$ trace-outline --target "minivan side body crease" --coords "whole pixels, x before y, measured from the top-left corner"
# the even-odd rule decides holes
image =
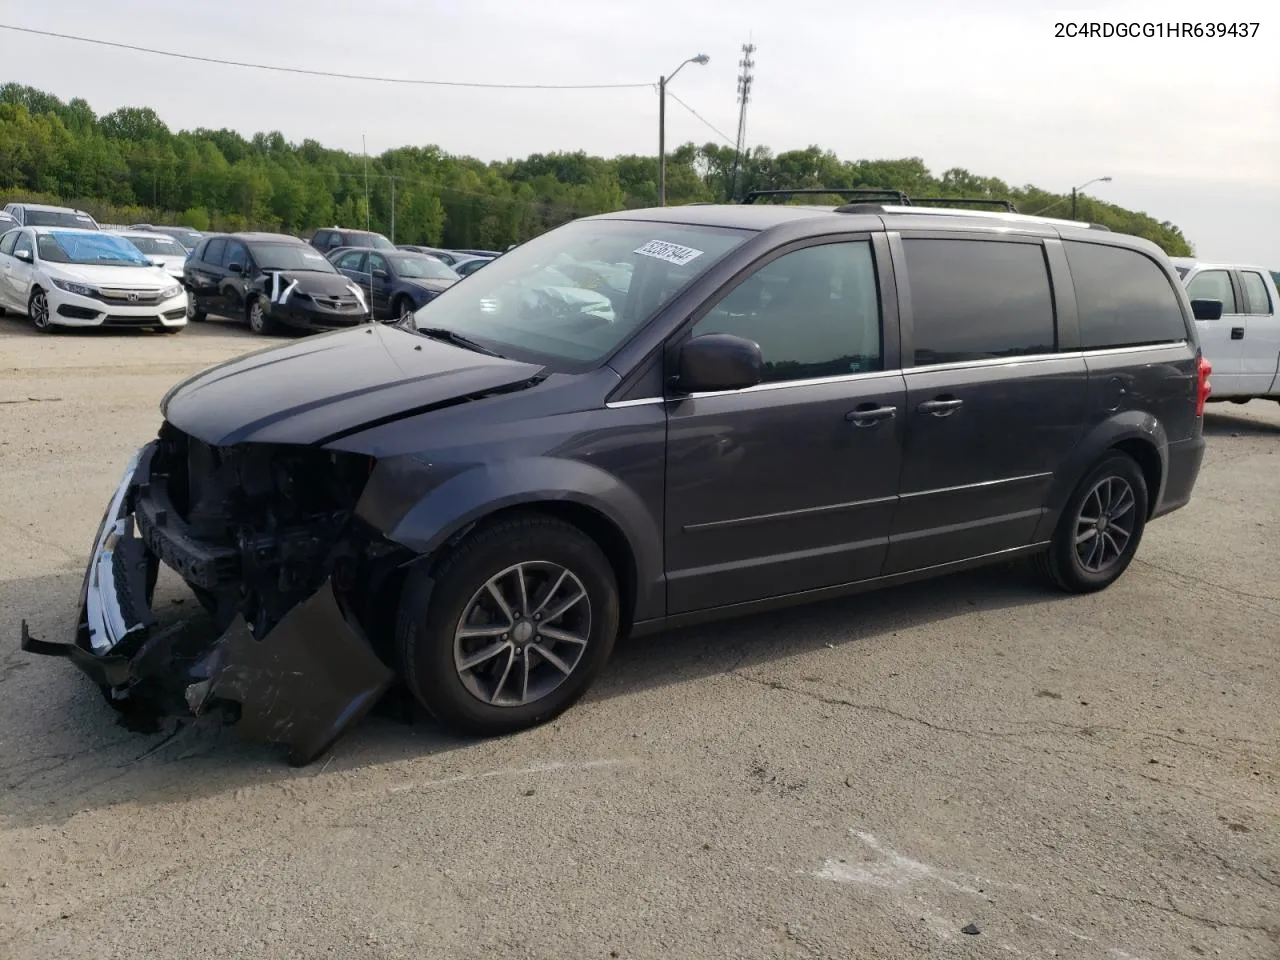
[[[1222,310],[1214,301],[1191,302],[1168,259],[1153,243],[1073,222],[953,209],[703,205],[613,213],[574,221],[518,246],[400,322],[331,333],[231,360],[175,386],[163,400],[161,434],[137,453],[108,508],[86,574],[79,633],[69,644],[22,636],[25,649],[72,658],[121,710],[204,713],[226,707],[249,735],[288,745],[293,762],[312,761],[398,681],[448,728],[483,736],[520,730],[560,714],[587,691],[618,637],[860,591],[1020,558],[1058,588],[1079,594],[1108,587],[1130,564],[1147,523],[1188,503],[1204,456],[1203,408],[1211,389],[1193,318]],[[216,641],[196,643],[157,627],[149,606],[160,562],[181,574],[217,623]]]

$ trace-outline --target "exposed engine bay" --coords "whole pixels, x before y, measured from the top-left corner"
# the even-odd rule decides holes
[[[404,559],[396,548],[355,517],[355,508],[375,464],[371,457],[293,445],[253,443],[217,448],[165,424],[157,439],[138,452],[105,514],[82,589],[80,621],[74,644],[55,644],[32,638],[23,625],[23,647],[33,652],[67,656],[98,682],[109,702],[138,725],[162,716],[221,712],[252,738],[288,745],[293,763],[305,763],[319,756],[389,688],[394,674],[372,648],[366,628],[379,582]],[[161,626],[150,608],[161,562],[177,571],[215,622],[215,640],[180,623]]]

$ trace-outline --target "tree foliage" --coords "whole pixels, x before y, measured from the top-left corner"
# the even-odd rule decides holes
[[[258,133],[247,139],[231,129],[172,131],[151,108],[125,107],[98,118],[82,98],[67,103],[38,89],[11,83],[0,87],[0,201],[18,199],[67,203],[88,210],[104,222],[178,222],[201,229],[232,230],[250,228],[305,234],[325,225],[366,226],[391,235],[394,191],[394,236],[397,242],[501,249],[578,216],[657,204],[657,158],[633,155],[602,159],[578,150],[489,163],[444,153],[438,146],[400,147],[369,159],[308,140],[292,145],[278,132]],[[817,146],[775,154],[763,147],[753,148],[738,166],[735,191],[813,187],[894,189],[921,196],[1011,198],[1021,212],[1070,216],[1070,198],[1028,185],[1017,187],[958,168],[934,176],[920,158],[844,161]],[[672,150],[665,162],[668,203],[723,202],[735,188],[734,150],[720,145],[687,143]],[[1082,195],[1078,217],[1153,240],[1173,256],[1191,254],[1190,246],[1175,225]]]

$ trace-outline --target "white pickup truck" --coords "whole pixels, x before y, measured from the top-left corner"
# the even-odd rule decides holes
[[[1235,264],[1210,263],[1189,258],[1171,258],[1191,299],[1219,300],[1224,304],[1221,319],[1196,321],[1204,354],[1212,365],[1212,400],[1244,403],[1256,398],[1280,399],[1280,295],[1270,270],[1261,267]]]

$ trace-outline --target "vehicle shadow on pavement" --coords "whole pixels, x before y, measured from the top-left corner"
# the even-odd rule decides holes
[[[340,739],[328,756],[300,770],[287,766],[282,750],[242,740],[236,730],[212,718],[166,723],[160,733],[142,734],[128,731],[89,680],[67,662],[23,653],[11,639],[0,661],[0,820],[12,828],[62,822],[82,812],[122,804],[183,802],[324,773],[335,755],[343,772],[470,748],[478,741],[446,735],[415,705],[405,710],[406,697],[395,690],[385,704]],[[868,643],[893,633],[971,613],[1068,599],[1007,568],[992,568],[874,593],[622,642],[586,699],[596,701],[730,673],[823,648]],[[82,574],[71,570],[40,578],[0,582],[0,609],[11,612],[2,627],[13,637],[23,616],[30,618],[32,633],[47,638],[69,636],[74,626],[74,608]],[[154,608],[164,622],[197,608],[194,599],[162,576]]]
[[[1222,404],[1206,409],[1204,421],[1204,433],[1206,437],[1251,435],[1256,436],[1280,436],[1280,422],[1265,420],[1246,414],[1246,410],[1255,409],[1262,405],[1256,402],[1248,405]],[[1270,412],[1278,408],[1272,408]]]

